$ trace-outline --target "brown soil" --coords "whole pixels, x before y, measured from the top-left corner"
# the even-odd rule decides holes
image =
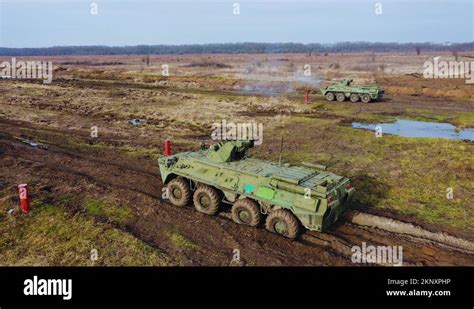
[[[14,193],[16,183],[27,180],[32,190],[32,200],[37,199],[56,202],[54,197],[71,195],[75,197],[74,202],[64,205],[70,212],[81,211],[78,201],[91,195],[104,196],[111,196],[121,201],[133,210],[134,219],[122,228],[152,246],[175,258],[183,265],[229,265],[232,259],[233,249],[240,249],[242,259],[246,265],[352,265],[350,247],[364,242],[374,245],[403,246],[404,265],[474,265],[474,259],[472,254],[453,251],[433,242],[404,235],[396,235],[376,229],[370,229],[344,222],[337,225],[328,233],[306,233],[297,241],[291,241],[269,233],[262,229],[255,229],[237,225],[224,216],[211,217],[197,213],[191,208],[176,208],[160,199],[162,185],[156,164],[150,159],[127,156],[118,151],[100,150],[79,150],[52,144],[46,149],[36,149],[18,141],[14,137],[25,135],[25,123],[0,119],[1,134],[0,139],[0,165],[2,169],[0,180],[5,191]],[[67,132],[36,126],[36,137],[50,140],[52,136],[67,139],[77,139],[77,135],[69,136]],[[188,251],[175,246],[169,237],[170,231],[176,231],[197,245],[196,249]]]
[[[425,61],[434,55],[378,55],[374,64],[369,54],[342,56],[336,54],[328,56],[284,55],[292,61],[281,60],[282,55],[212,55],[212,61],[226,66],[188,66],[208,56],[151,56],[151,67],[145,67],[140,56],[56,57],[50,58],[62,68],[56,71],[53,84],[43,86],[41,81],[0,81],[0,203],[9,199],[16,202],[16,186],[20,183],[29,183],[33,202],[40,201],[62,207],[71,213],[83,212],[84,201],[91,197],[113,200],[133,213],[127,224],[116,226],[169,256],[177,265],[231,265],[233,249],[239,249],[244,265],[326,265],[351,266],[351,247],[365,242],[371,245],[403,246],[404,265],[474,265],[474,253],[435,241],[343,221],[332,227],[328,233],[305,232],[297,241],[287,240],[263,230],[245,227],[232,222],[227,211],[214,218],[195,212],[193,208],[176,208],[161,199],[162,185],[156,159],[164,139],[173,137],[173,152],[193,149],[202,141],[209,139],[209,124],[224,117],[240,120],[250,118],[273,124],[278,115],[309,118],[322,122],[331,118],[331,131],[338,125],[349,125],[352,121],[399,115],[422,117],[437,115],[454,115],[473,112],[473,88],[461,81],[419,79],[419,71]],[[387,99],[371,104],[328,103],[316,91],[322,84],[314,83],[310,100],[318,104],[302,104],[303,90],[298,82],[293,81],[288,94],[266,93],[268,89],[288,86],[288,82],[275,80],[282,73],[294,78],[294,72],[307,63],[311,64],[316,75],[327,80],[344,78],[356,74],[359,82],[376,81],[386,87]],[[411,217],[386,209],[354,205],[360,211],[410,223],[435,233],[446,233],[473,241],[472,226],[465,229],[429,224],[416,217]],[[306,132],[303,137],[324,142],[326,131],[308,132],[304,122],[295,132]],[[395,73],[360,70],[358,66],[365,61],[372,67],[384,64]],[[147,126],[132,128],[127,121],[134,117],[145,118]],[[35,148],[23,143],[22,138],[49,144],[48,149]],[[276,152],[278,141],[270,137],[262,152]],[[159,75],[162,63],[170,64],[174,76],[164,77]],[[98,141],[90,137],[90,126],[101,127]],[[328,148],[345,154],[354,151],[344,145],[339,148]],[[289,150],[301,150],[296,139],[288,143]],[[279,69],[277,76],[268,76],[268,67]],[[264,85],[265,89],[254,88],[244,89],[255,82]],[[95,220],[104,221],[109,219],[97,216]],[[333,70],[336,63],[341,69]]]

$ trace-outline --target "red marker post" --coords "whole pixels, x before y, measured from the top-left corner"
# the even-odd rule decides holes
[[[309,103],[309,91],[306,91],[304,97],[304,101],[305,103]]]
[[[171,155],[171,141],[169,140],[165,140],[164,149],[164,153],[166,157],[167,155],[167,157]]]
[[[21,209],[23,213],[29,213],[30,209],[31,209],[29,192],[28,189],[28,185],[26,184],[21,184],[18,186],[18,190],[20,201]]]

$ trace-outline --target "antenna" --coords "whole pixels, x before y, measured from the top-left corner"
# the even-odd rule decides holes
[[[282,159],[283,143],[283,134],[281,137],[280,147],[279,160],[279,165],[281,168],[282,163]]]

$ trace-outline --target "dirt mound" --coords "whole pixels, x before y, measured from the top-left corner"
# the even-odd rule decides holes
[[[199,67],[216,68],[232,68],[232,66],[223,63],[210,61],[204,61],[202,62],[194,62],[184,66],[187,67]]]
[[[355,211],[351,211],[346,214],[346,218],[351,222],[359,225],[378,228],[387,231],[399,234],[403,234],[434,241],[448,246],[452,248],[463,250],[470,254],[474,254],[474,243],[468,240],[452,236],[445,233],[428,231],[418,226],[392,219],[368,214]]]

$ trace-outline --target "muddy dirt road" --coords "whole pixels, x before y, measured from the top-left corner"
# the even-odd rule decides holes
[[[230,265],[234,250],[238,248],[244,265],[348,265],[358,265],[351,262],[351,246],[361,246],[364,241],[369,245],[403,246],[403,265],[474,265],[474,252],[419,237],[386,231],[345,221],[334,226],[329,233],[306,232],[298,241],[291,241],[269,233],[261,228],[255,229],[237,225],[228,219],[225,213],[216,217],[211,217],[195,212],[192,207],[183,209],[174,207],[161,199],[162,186],[157,165],[151,158],[131,156],[119,150],[103,149],[79,149],[64,146],[63,140],[87,139],[87,132],[75,132],[0,118],[0,184],[3,191],[15,195],[15,187],[18,183],[27,181],[30,185],[33,198],[60,205],[70,212],[82,211],[80,203],[89,196],[109,197],[120,202],[121,206],[131,209],[133,213],[132,219],[120,228],[171,256],[177,265]],[[49,146],[47,150],[34,148],[17,139],[30,136],[33,130],[36,138],[46,141]],[[190,249],[179,247],[168,237],[175,230],[195,245]],[[75,196],[71,200],[60,198],[65,196]]]

